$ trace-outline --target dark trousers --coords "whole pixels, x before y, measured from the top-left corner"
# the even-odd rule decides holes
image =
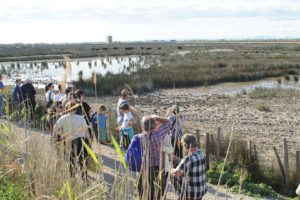
[[[179,157],[182,158],[183,158],[183,148],[179,138],[175,139],[173,136],[171,139],[171,142],[174,148],[174,155]]]
[[[148,182],[149,185],[148,186],[149,190],[147,191],[151,194],[147,194],[148,200],[152,200],[156,199],[158,200],[162,199],[160,197],[164,195],[165,190],[167,183],[167,178],[168,174],[163,172],[162,174],[161,172],[161,177],[159,177],[159,167],[151,167],[149,171]],[[145,188],[143,188],[143,173],[140,177],[138,185],[138,187],[140,198],[142,198],[143,194]],[[161,183],[160,181],[161,179]]]
[[[87,151],[84,147],[82,141],[83,141],[88,144],[88,139],[86,138],[77,138],[73,140],[72,139],[70,158],[70,173],[73,178],[75,175],[76,170],[75,165],[78,157],[81,171],[82,173],[82,177],[83,177],[87,175],[87,161],[88,155]]]

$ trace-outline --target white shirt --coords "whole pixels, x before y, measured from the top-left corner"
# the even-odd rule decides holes
[[[59,93],[58,94],[54,96],[54,101],[56,102],[61,101],[61,98],[66,94]]]
[[[164,157],[165,164],[164,162],[164,167],[166,171],[166,172],[170,172],[171,166],[172,168],[172,163],[170,158],[174,151],[174,149],[171,142],[171,136],[168,134],[167,134],[164,139],[163,145],[162,146],[162,150],[164,153],[164,155],[165,159]]]
[[[124,112],[123,124],[122,122],[121,128],[123,128],[124,129],[129,127],[129,123],[131,119],[132,121],[133,117],[131,113],[132,112],[126,112],[125,114]]]
[[[73,140],[80,137],[86,137],[86,132],[88,127],[85,120],[83,116],[75,114],[66,114],[59,118],[56,124],[56,125],[58,128],[62,128],[64,133],[70,135],[72,140]]]
[[[53,91],[49,90],[48,90],[46,94],[45,92],[46,102],[50,101],[49,100],[49,96],[50,94],[50,98],[53,102],[54,101],[54,97],[55,95]]]

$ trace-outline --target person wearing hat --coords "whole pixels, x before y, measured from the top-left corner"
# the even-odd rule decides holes
[[[124,117],[124,113],[121,111],[120,107],[122,104],[126,104],[129,105],[128,98],[129,100],[129,91],[127,89],[123,89],[121,92],[121,96],[118,101],[117,106],[117,122],[118,126],[121,126],[123,122]]]

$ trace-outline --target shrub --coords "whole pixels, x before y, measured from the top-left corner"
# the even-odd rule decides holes
[[[286,81],[290,81],[290,76],[289,75],[285,75],[284,77]]]
[[[264,104],[260,105],[256,108],[260,111],[265,112],[270,112],[271,110],[269,106]]]
[[[297,82],[299,81],[299,77],[298,76],[294,76],[294,81]]]
[[[277,81],[278,84],[281,84],[282,82],[281,78],[278,78]]]
[[[28,194],[30,193],[27,190],[24,182],[22,182],[22,178],[18,177],[20,178],[16,180],[14,180],[8,176],[4,175],[3,176],[0,170],[0,200],[6,200],[10,199],[17,200],[25,200],[30,199]]]

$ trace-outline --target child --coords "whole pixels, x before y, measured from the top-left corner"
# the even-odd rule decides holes
[[[132,127],[133,124],[135,124],[135,121],[130,111],[129,110],[129,105],[125,103],[120,105],[120,109],[124,114],[123,122],[122,122],[120,130],[121,131],[120,144],[121,148],[127,149],[128,148],[131,141],[134,135],[134,131]]]
[[[98,109],[97,112],[97,116],[98,132],[98,141],[102,144],[107,144],[107,136],[106,121],[107,117],[105,113],[106,113],[106,109],[105,105],[101,104]]]

